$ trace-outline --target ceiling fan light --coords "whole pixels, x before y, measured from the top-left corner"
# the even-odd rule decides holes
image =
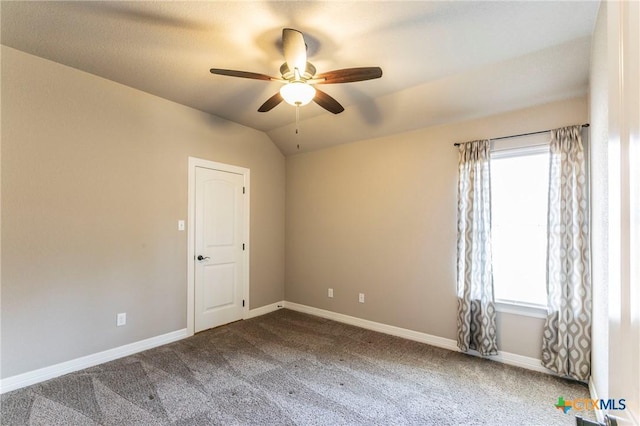
[[[316,91],[314,87],[306,83],[294,81],[286,84],[280,88],[280,93],[283,99],[288,103],[294,106],[302,106],[308,104],[315,97]]]

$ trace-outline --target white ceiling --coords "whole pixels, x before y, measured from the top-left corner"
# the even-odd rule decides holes
[[[266,132],[285,154],[307,151],[347,142],[401,132],[462,119],[477,117],[586,94],[587,90],[591,34],[599,5],[599,1],[539,2],[436,1],[260,2],[232,1],[200,2],[47,2],[1,2],[1,43]],[[251,71],[276,76],[283,60],[280,40],[282,27],[296,28],[305,34],[309,59],[320,72],[350,67],[381,66],[383,73],[382,79],[321,87],[346,107],[342,114],[334,115],[313,104],[301,108],[300,134],[295,135],[295,108],[283,103],[268,113],[257,113],[258,107],[281,87],[278,83],[213,75],[208,71],[211,67]]]

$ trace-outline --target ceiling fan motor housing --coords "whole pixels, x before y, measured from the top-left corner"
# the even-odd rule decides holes
[[[302,74],[301,72],[301,78],[304,80],[312,79],[316,72],[315,66],[309,62],[306,62],[306,68]],[[288,65],[286,62],[281,65],[280,70],[283,79],[290,81],[295,79],[295,75],[293,71],[289,69]]]

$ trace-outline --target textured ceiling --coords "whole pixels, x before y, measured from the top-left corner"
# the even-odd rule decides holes
[[[599,5],[598,1],[488,2],[483,1],[417,2],[298,2],[99,2],[1,2],[1,43],[266,132],[285,154],[312,150],[347,142],[401,132],[457,120],[481,116],[585,94],[588,86],[590,39]],[[323,86],[323,90],[345,105],[345,112],[336,116],[313,104],[301,108],[300,134],[295,134],[295,108],[283,103],[268,113],[257,113],[258,107],[281,87],[278,83],[210,75],[210,67],[244,70],[276,76],[283,60],[280,36],[283,27],[296,28],[305,34],[309,59],[320,72],[350,67],[380,66],[384,73],[380,80]]]

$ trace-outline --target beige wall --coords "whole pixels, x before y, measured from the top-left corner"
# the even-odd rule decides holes
[[[590,97],[590,112],[593,125],[592,193],[593,197],[593,244],[594,309],[592,383],[596,398],[626,399],[626,411],[610,410],[608,414],[619,418],[618,424],[640,424],[640,262],[640,147],[640,13],[640,2],[602,2],[593,36]]]
[[[409,133],[348,144],[310,153],[287,156],[286,243],[286,300],[298,303],[455,340],[456,324],[455,276],[457,152],[452,143],[488,137],[514,134],[587,122],[587,99],[580,98],[471,121],[429,128]],[[509,314],[499,314],[499,342],[501,350],[539,359],[543,320]],[[366,293],[366,304],[358,303],[358,292]],[[327,298],[328,287],[334,288],[334,299]]]
[[[97,77],[2,46],[2,294],[2,377],[7,377],[186,327],[186,280],[187,232],[177,231],[177,220],[187,218],[187,158],[191,156],[251,168],[251,279],[250,306],[254,308],[284,299],[284,222],[285,158],[265,134]],[[128,326],[115,328],[117,312],[128,312]]]

